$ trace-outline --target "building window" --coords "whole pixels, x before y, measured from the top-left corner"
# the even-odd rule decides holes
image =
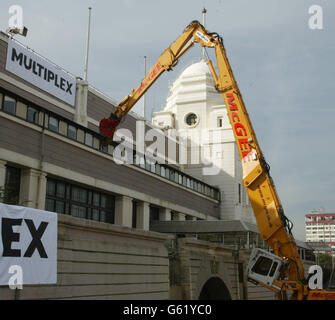
[[[189,189],[191,187],[191,183],[190,178],[187,178],[186,181],[186,185]]]
[[[170,169],[169,178],[171,181],[175,181],[175,171],[174,171]]]
[[[11,114],[15,114],[16,112],[16,101],[15,99],[8,96],[4,96],[3,105],[3,110],[6,112]]]
[[[210,196],[213,198],[217,199],[217,191],[212,188],[211,187],[211,191]]]
[[[146,161],[145,156],[144,158],[143,156],[139,158],[139,161],[140,167],[145,169],[146,167]]]
[[[108,153],[108,145],[104,144],[101,140],[100,145],[100,151],[105,152],[103,153]]]
[[[218,128],[223,127],[223,117],[218,117],[217,120],[217,127],[220,127]]]
[[[155,163],[151,163],[150,166],[150,170],[152,173],[156,173],[156,164]]]
[[[17,205],[19,203],[20,185],[21,171],[19,168],[8,166],[6,166],[6,172],[4,193],[3,202],[7,204]]]
[[[238,187],[238,203],[241,203],[241,185],[239,182]]]
[[[161,166],[161,175],[162,177],[166,177],[166,170],[164,166]]]
[[[51,116],[49,118],[49,130],[56,132],[58,132],[59,127],[59,123],[58,119],[55,118]]]
[[[27,121],[35,124],[38,124],[39,118],[39,114],[38,110],[30,106],[28,106],[27,113]]]
[[[183,177],[180,173],[178,176],[178,183],[182,185],[183,183]]]
[[[46,210],[64,214],[68,214],[76,217],[94,220],[109,223],[114,223],[114,216],[115,200],[113,196],[102,193],[95,190],[88,189],[75,185],[69,184],[69,183],[53,179],[48,179],[47,182],[46,201],[45,208]]]
[[[76,140],[77,138],[77,128],[75,126],[69,125],[68,124],[67,136],[71,139]]]
[[[85,144],[92,147],[93,145],[93,135],[91,134],[86,132],[85,135]]]
[[[83,206],[80,206],[72,204],[71,207],[71,215],[75,217],[83,218],[87,218],[87,208]]]
[[[137,203],[136,201],[132,201],[132,228],[136,228],[137,220]]]
[[[84,203],[88,202],[87,201],[87,190],[83,188],[73,186],[72,189],[71,199],[74,201]]]
[[[198,120],[198,118],[196,114],[192,113],[188,114],[185,118],[185,121],[188,126],[195,126],[197,124]]]
[[[150,211],[150,222],[155,221],[159,221],[159,208],[157,207],[151,206],[149,207]]]

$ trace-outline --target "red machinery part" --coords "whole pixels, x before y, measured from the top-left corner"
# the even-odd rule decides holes
[[[119,125],[119,122],[116,120],[112,118],[105,118],[100,121],[99,129],[101,134],[106,137],[113,137],[115,131],[117,126]]]

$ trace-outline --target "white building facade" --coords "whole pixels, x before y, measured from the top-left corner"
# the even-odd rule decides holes
[[[235,141],[233,131],[230,125],[224,100],[214,87],[214,81],[209,68],[205,61],[202,60],[187,67],[175,81],[170,89],[170,94],[167,100],[166,107],[160,112],[155,112],[152,121],[153,125],[166,129],[170,128],[176,129],[180,137],[185,130],[190,140],[187,146],[187,162],[179,161],[184,171],[197,178],[220,189],[221,196],[220,213],[220,220],[241,220],[255,223],[254,217],[247,193],[242,182],[242,173],[241,162]],[[213,165],[207,164],[210,159]]]
[[[327,244],[331,247],[333,257],[335,254],[335,213],[312,213],[305,215],[306,242],[323,242]]]

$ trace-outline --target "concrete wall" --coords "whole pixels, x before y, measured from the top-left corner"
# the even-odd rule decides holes
[[[58,279],[56,285],[45,285],[23,286],[23,290],[18,290],[17,298],[22,299],[120,299],[124,300],[139,299],[144,299],[148,300],[169,298],[169,264],[167,250],[164,244],[167,236],[153,232],[137,231],[128,228],[75,218],[59,214],[58,237]],[[0,287],[0,299],[15,299],[15,291],[5,287]]]

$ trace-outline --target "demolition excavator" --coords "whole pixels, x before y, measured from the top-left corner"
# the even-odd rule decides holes
[[[217,62],[217,72],[211,60],[207,61],[215,82],[216,89],[224,99],[228,115],[234,134],[242,165],[243,179],[258,226],[261,238],[267,243],[272,252],[260,249],[254,249],[251,255],[247,269],[248,280],[261,285],[277,293],[279,299],[335,299],[335,291],[329,291],[317,289],[310,289],[304,274],[304,267],[297,248],[292,232],[293,224],[285,215],[273,181],[270,175],[270,169],[261,150],[239,89],[228,60],[222,38],[218,33],[210,32],[197,21],[193,21],[186,28],[180,36],[165,50],[137,88],[135,89],[116,106],[109,117],[100,121],[100,133],[106,137],[107,142],[111,142],[115,131],[120,122],[143,95],[160,76],[163,72],[172,70],[177,64],[179,59],[196,43],[206,48],[214,49]]]

